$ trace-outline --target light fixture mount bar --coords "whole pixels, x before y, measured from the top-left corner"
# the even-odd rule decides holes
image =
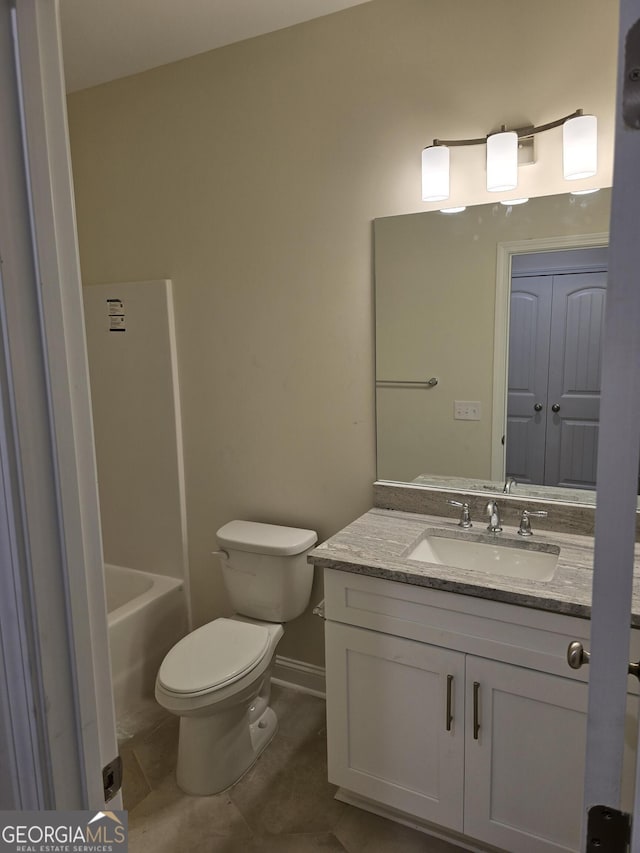
[[[583,115],[583,110],[579,109],[570,114],[554,121],[542,125],[536,126],[531,125],[513,129],[519,138],[527,138],[539,133],[561,126],[569,120]],[[433,146],[440,146],[455,147],[477,145],[486,143],[488,136],[479,138],[469,139],[448,140],[434,139]],[[507,129],[503,126],[502,130]]]

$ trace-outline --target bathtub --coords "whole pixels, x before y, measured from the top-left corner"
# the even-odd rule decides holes
[[[118,729],[125,731],[135,727],[136,716],[142,716],[154,700],[155,677],[164,655],[188,630],[186,599],[183,580],[114,565],[105,564],[109,640],[113,689]]]

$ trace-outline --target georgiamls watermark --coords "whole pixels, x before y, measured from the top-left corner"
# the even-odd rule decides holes
[[[127,811],[0,811],[0,853],[68,853],[128,853]]]

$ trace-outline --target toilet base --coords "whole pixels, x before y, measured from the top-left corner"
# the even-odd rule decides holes
[[[208,796],[222,792],[237,782],[252,766],[276,734],[278,726],[277,716],[271,707],[264,705],[256,715],[258,708],[254,705],[238,718],[238,708],[233,708],[212,717],[181,717],[180,724],[178,758],[176,773],[177,784],[187,795]]]
[[[272,708],[267,707],[260,718],[250,725],[250,729],[251,739],[255,757],[254,762],[259,757],[262,752],[269,744],[277,732],[278,726],[278,721],[275,713]]]

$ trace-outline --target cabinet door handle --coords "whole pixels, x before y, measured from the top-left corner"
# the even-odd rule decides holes
[[[480,728],[479,717],[479,698],[480,682],[473,682],[473,738],[478,741],[479,737],[478,737]]]
[[[446,731],[451,731],[453,719],[452,708],[452,695],[454,676],[448,673],[447,678],[446,710]]]

